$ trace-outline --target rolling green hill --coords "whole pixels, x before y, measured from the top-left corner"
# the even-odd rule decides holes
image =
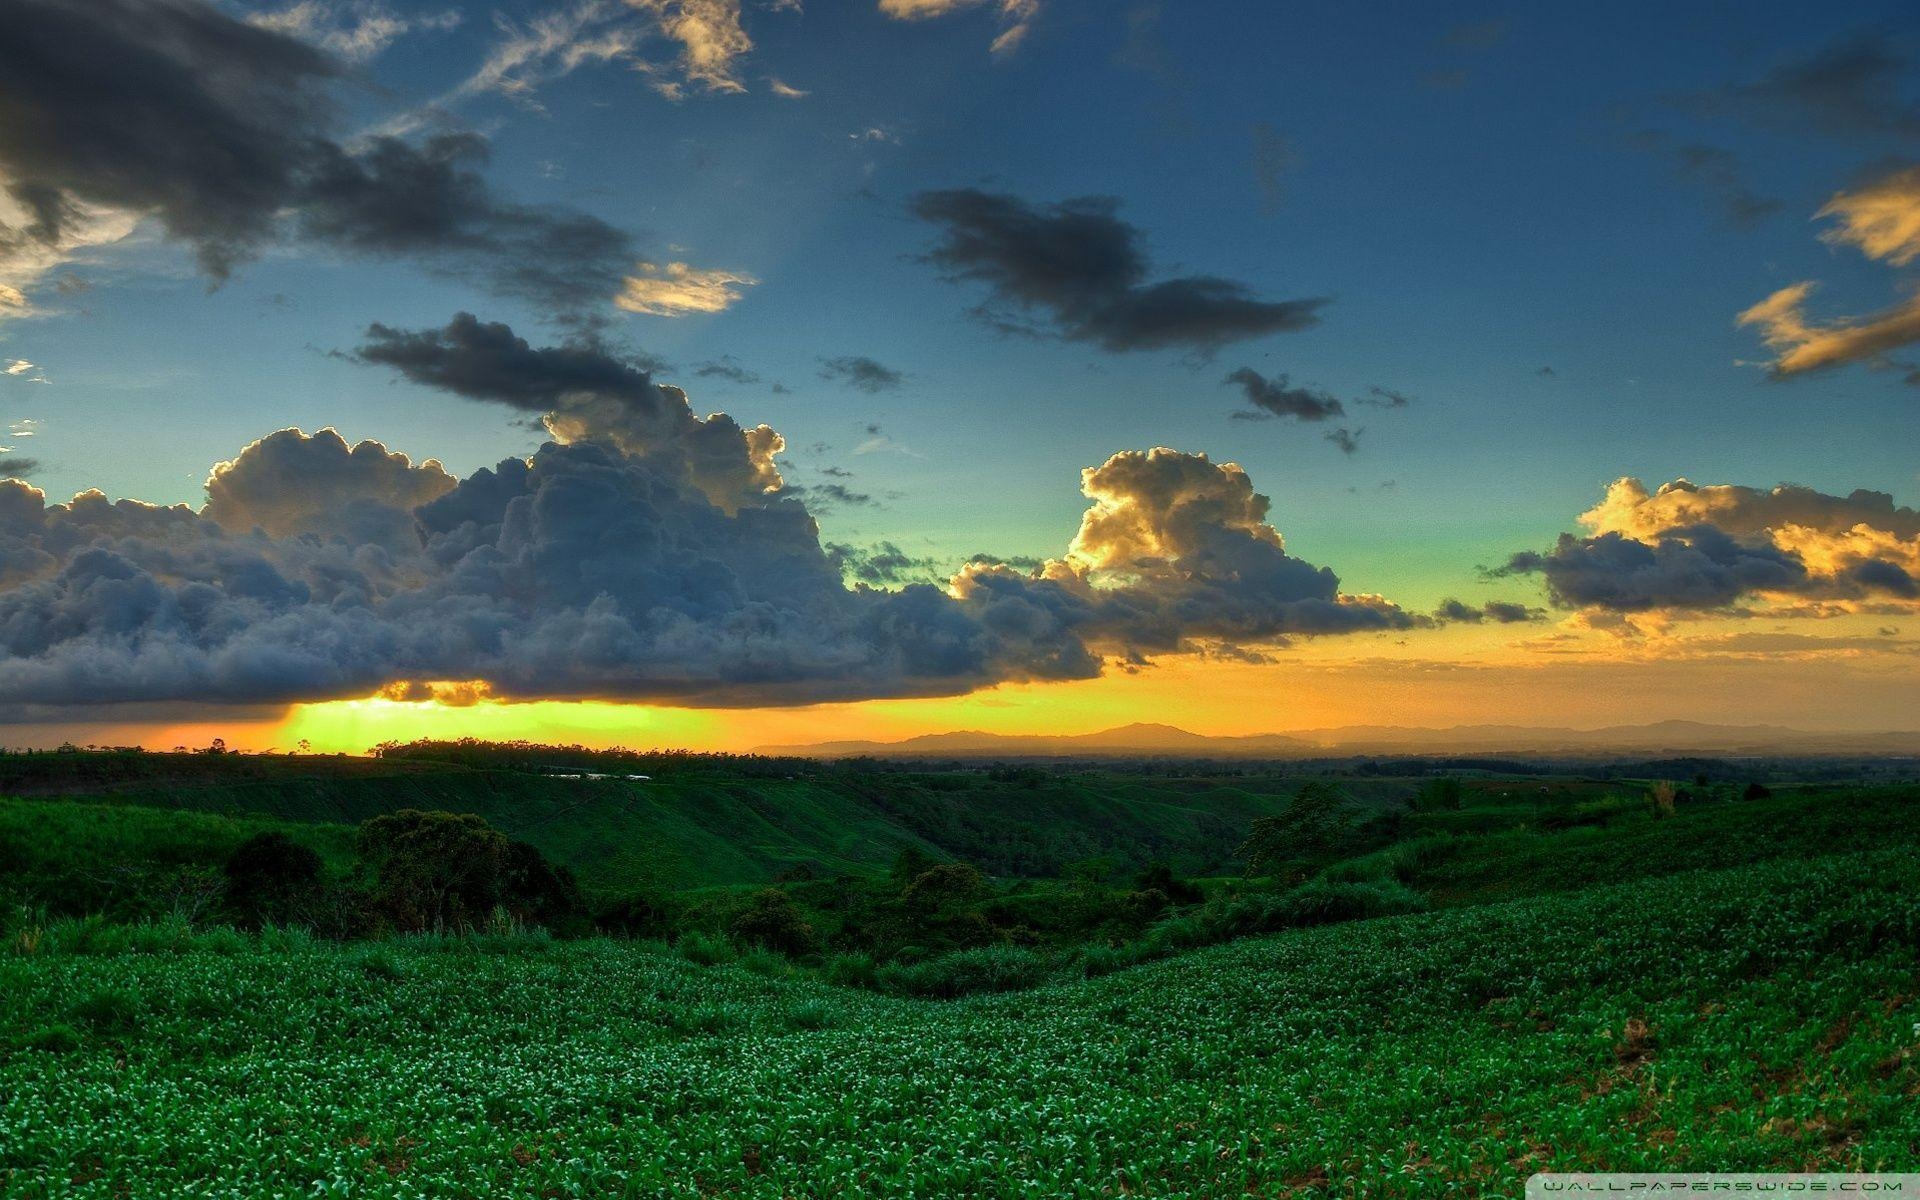
[[[1173,779],[1140,776],[822,771],[787,778],[724,770],[680,770],[649,780],[570,778],[524,771],[431,762],[240,756],[129,756],[117,767],[103,756],[41,754],[25,769],[22,756],[0,756],[0,781],[13,791],[84,802],[345,826],[404,807],[469,812],[571,866],[589,889],[614,890],[642,883],[671,888],[763,882],[801,865],[823,874],[882,871],[908,847],[937,860],[964,859],[1000,877],[1056,877],[1068,863],[1105,857],[1124,867],[1165,860],[1185,875],[1221,873],[1254,818],[1280,809],[1300,781],[1277,777]],[[1415,782],[1356,780],[1348,790],[1366,802],[1384,806],[1412,792]]]
[[[1533,1170],[1910,1170],[1920,1137],[1920,1046],[1911,1032],[1920,906],[1908,853],[1882,851],[1726,871],[1687,872],[1609,888],[1256,938],[1092,980],[954,1002],[907,1001],[729,966],[699,967],[638,942],[458,939],[353,945],[211,933],[170,952],[75,954],[50,945],[0,956],[0,1108],[0,1190],[23,1196],[512,1195],[663,1197],[1514,1196]]]

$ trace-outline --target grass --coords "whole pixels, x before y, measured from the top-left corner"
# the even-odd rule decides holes
[[[79,954],[50,949],[0,958],[0,1190],[11,1196],[921,1196],[1516,1195],[1527,1173],[1544,1168],[1890,1169],[1911,1167],[1920,1136],[1914,1002],[1920,904],[1908,851],[1894,849],[1674,875],[1511,902],[1326,926],[1207,949],[1088,981],[944,1002],[896,998],[727,964],[706,966],[635,943],[508,938],[337,945],[295,938],[185,939],[175,949]]]

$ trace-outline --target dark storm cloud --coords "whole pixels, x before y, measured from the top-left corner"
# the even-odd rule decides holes
[[[1915,93],[1915,61],[1907,46],[1883,33],[1863,32],[1820,48],[1805,57],[1778,65],[1756,80],[1692,98],[1692,107],[1709,113],[1741,116],[1762,123],[1845,137],[1920,137],[1920,96]]]
[[[382,136],[351,147],[335,139],[328,91],[337,74],[336,61],[291,36],[246,24],[199,0],[13,0],[0,6],[0,163],[13,195],[33,216],[23,228],[0,229],[0,252],[27,239],[54,248],[87,205],[151,215],[170,236],[191,246],[202,271],[219,283],[268,242],[290,234],[351,254],[412,257],[432,271],[473,279],[493,291],[530,300],[557,315],[578,316],[588,305],[609,302],[636,255],[630,236],[584,213],[516,205],[498,198],[480,175],[486,142],[472,134],[439,136],[417,145]]]
[[[903,373],[866,356],[841,356],[821,360],[819,375],[824,380],[839,382],[873,395],[898,388],[906,381]]]
[[[524,343],[504,327],[459,322],[421,335],[388,329],[370,344],[426,382],[524,411],[543,395],[563,405],[543,418],[556,440],[458,481],[433,461],[415,462],[376,443],[283,429],[214,468],[203,509],[146,505],[90,492],[58,505],[21,480],[0,481],[0,709],[178,701],[266,704],[372,694],[429,695],[449,682],[480,681],[497,697],[628,697],[718,706],[957,693],[1003,681],[1092,677],[1108,654],[1126,660],[1186,646],[1283,640],[1292,635],[1402,629],[1426,623],[1378,597],[1344,595],[1333,572],[1288,555],[1243,470],[1170,450],[1120,454],[1082,476],[1090,507],[1065,558],[1036,564],[974,561],[946,588],[918,581],[936,570],[885,544],[862,551],[821,544],[813,515],[791,489],[759,483],[780,443],[771,429],[745,430],[723,415],[695,419],[678,389],[638,382],[638,373]],[[483,358],[507,377],[488,384],[474,373]],[[629,410],[658,400],[668,411],[642,416]],[[846,576],[898,589],[847,586]]]
[[[1261,300],[1245,284],[1213,276],[1194,275],[1151,282],[1139,230],[1116,217],[1118,204],[1113,198],[1087,197],[1036,206],[1014,196],[960,189],[920,193],[912,203],[915,215],[941,228],[944,238],[926,258],[956,279],[985,282],[992,298],[976,314],[1004,328],[1026,332],[1048,332],[1116,352],[1164,348],[1210,352],[1235,341],[1313,326],[1326,299]]]
[[[1291,417],[1304,421],[1315,422],[1344,415],[1345,409],[1341,400],[1324,391],[1291,384],[1289,377],[1283,373],[1268,378],[1250,368],[1243,367],[1229,374],[1222,382],[1239,386],[1251,410],[1235,416],[1259,418],[1268,417]]]

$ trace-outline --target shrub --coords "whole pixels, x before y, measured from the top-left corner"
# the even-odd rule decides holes
[[[406,973],[403,967],[394,954],[384,947],[377,947],[366,953],[361,962],[361,968],[368,977],[379,980],[396,981],[404,978]]]
[[[19,1038],[17,1044],[21,1050],[58,1054],[72,1053],[80,1049],[83,1043],[82,1035],[69,1024],[60,1023],[34,1029]]]
[[[317,852],[295,842],[281,831],[268,831],[247,838],[228,855],[223,867],[226,903],[235,918],[250,928],[304,918],[321,884],[322,860]]]
[[[755,948],[743,953],[737,961],[738,966],[749,973],[769,978],[783,976],[789,973],[790,965],[787,959],[780,954],[763,948]]]
[[[813,952],[818,946],[812,925],[805,921],[798,908],[786,893],[776,888],[766,888],[756,893],[745,908],[733,918],[728,930],[739,944],[796,956]]]
[[[839,954],[828,960],[822,969],[822,975],[829,982],[840,986],[874,987],[877,979],[877,966],[873,956],[864,953]]]
[[[138,1023],[140,1008],[139,998],[130,992],[114,989],[104,989],[93,992],[74,1006],[72,1016],[82,1024],[97,1032],[108,1033],[129,1030]]]
[[[876,980],[882,989],[902,994],[930,998],[951,998],[975,993],[1017,990],[1038,985],[1046,975],[1047,961],[1033,951],[1009,946],[992,946],[952,952],[915,964],[890,964],[880,969]]]
[[[688,961],[704,966],[716,966],[732,961],[736,954],[734,948],[723,939],[715,938],[696,931],[689,931],[681,936],[675,947],[677,952]]]

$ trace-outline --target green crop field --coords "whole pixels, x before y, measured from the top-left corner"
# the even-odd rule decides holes
[[[922,1196],[1515,1195],[1526,1174],[1545,1167],[1780,1169],[1909,1167],[1920,1142],[1915,1026],[1920,905],[1909,852],[1883,851],[1662,877],[1615,887],[1256,938],[1096,979],[954,1002],[906,1001],[728,966],[699,967],[642,943],[511,938],[334,945],[284,935],[187,937],[176,946],[90,955],[47,945],[0,960],[0,1180],[12,1196]]]

